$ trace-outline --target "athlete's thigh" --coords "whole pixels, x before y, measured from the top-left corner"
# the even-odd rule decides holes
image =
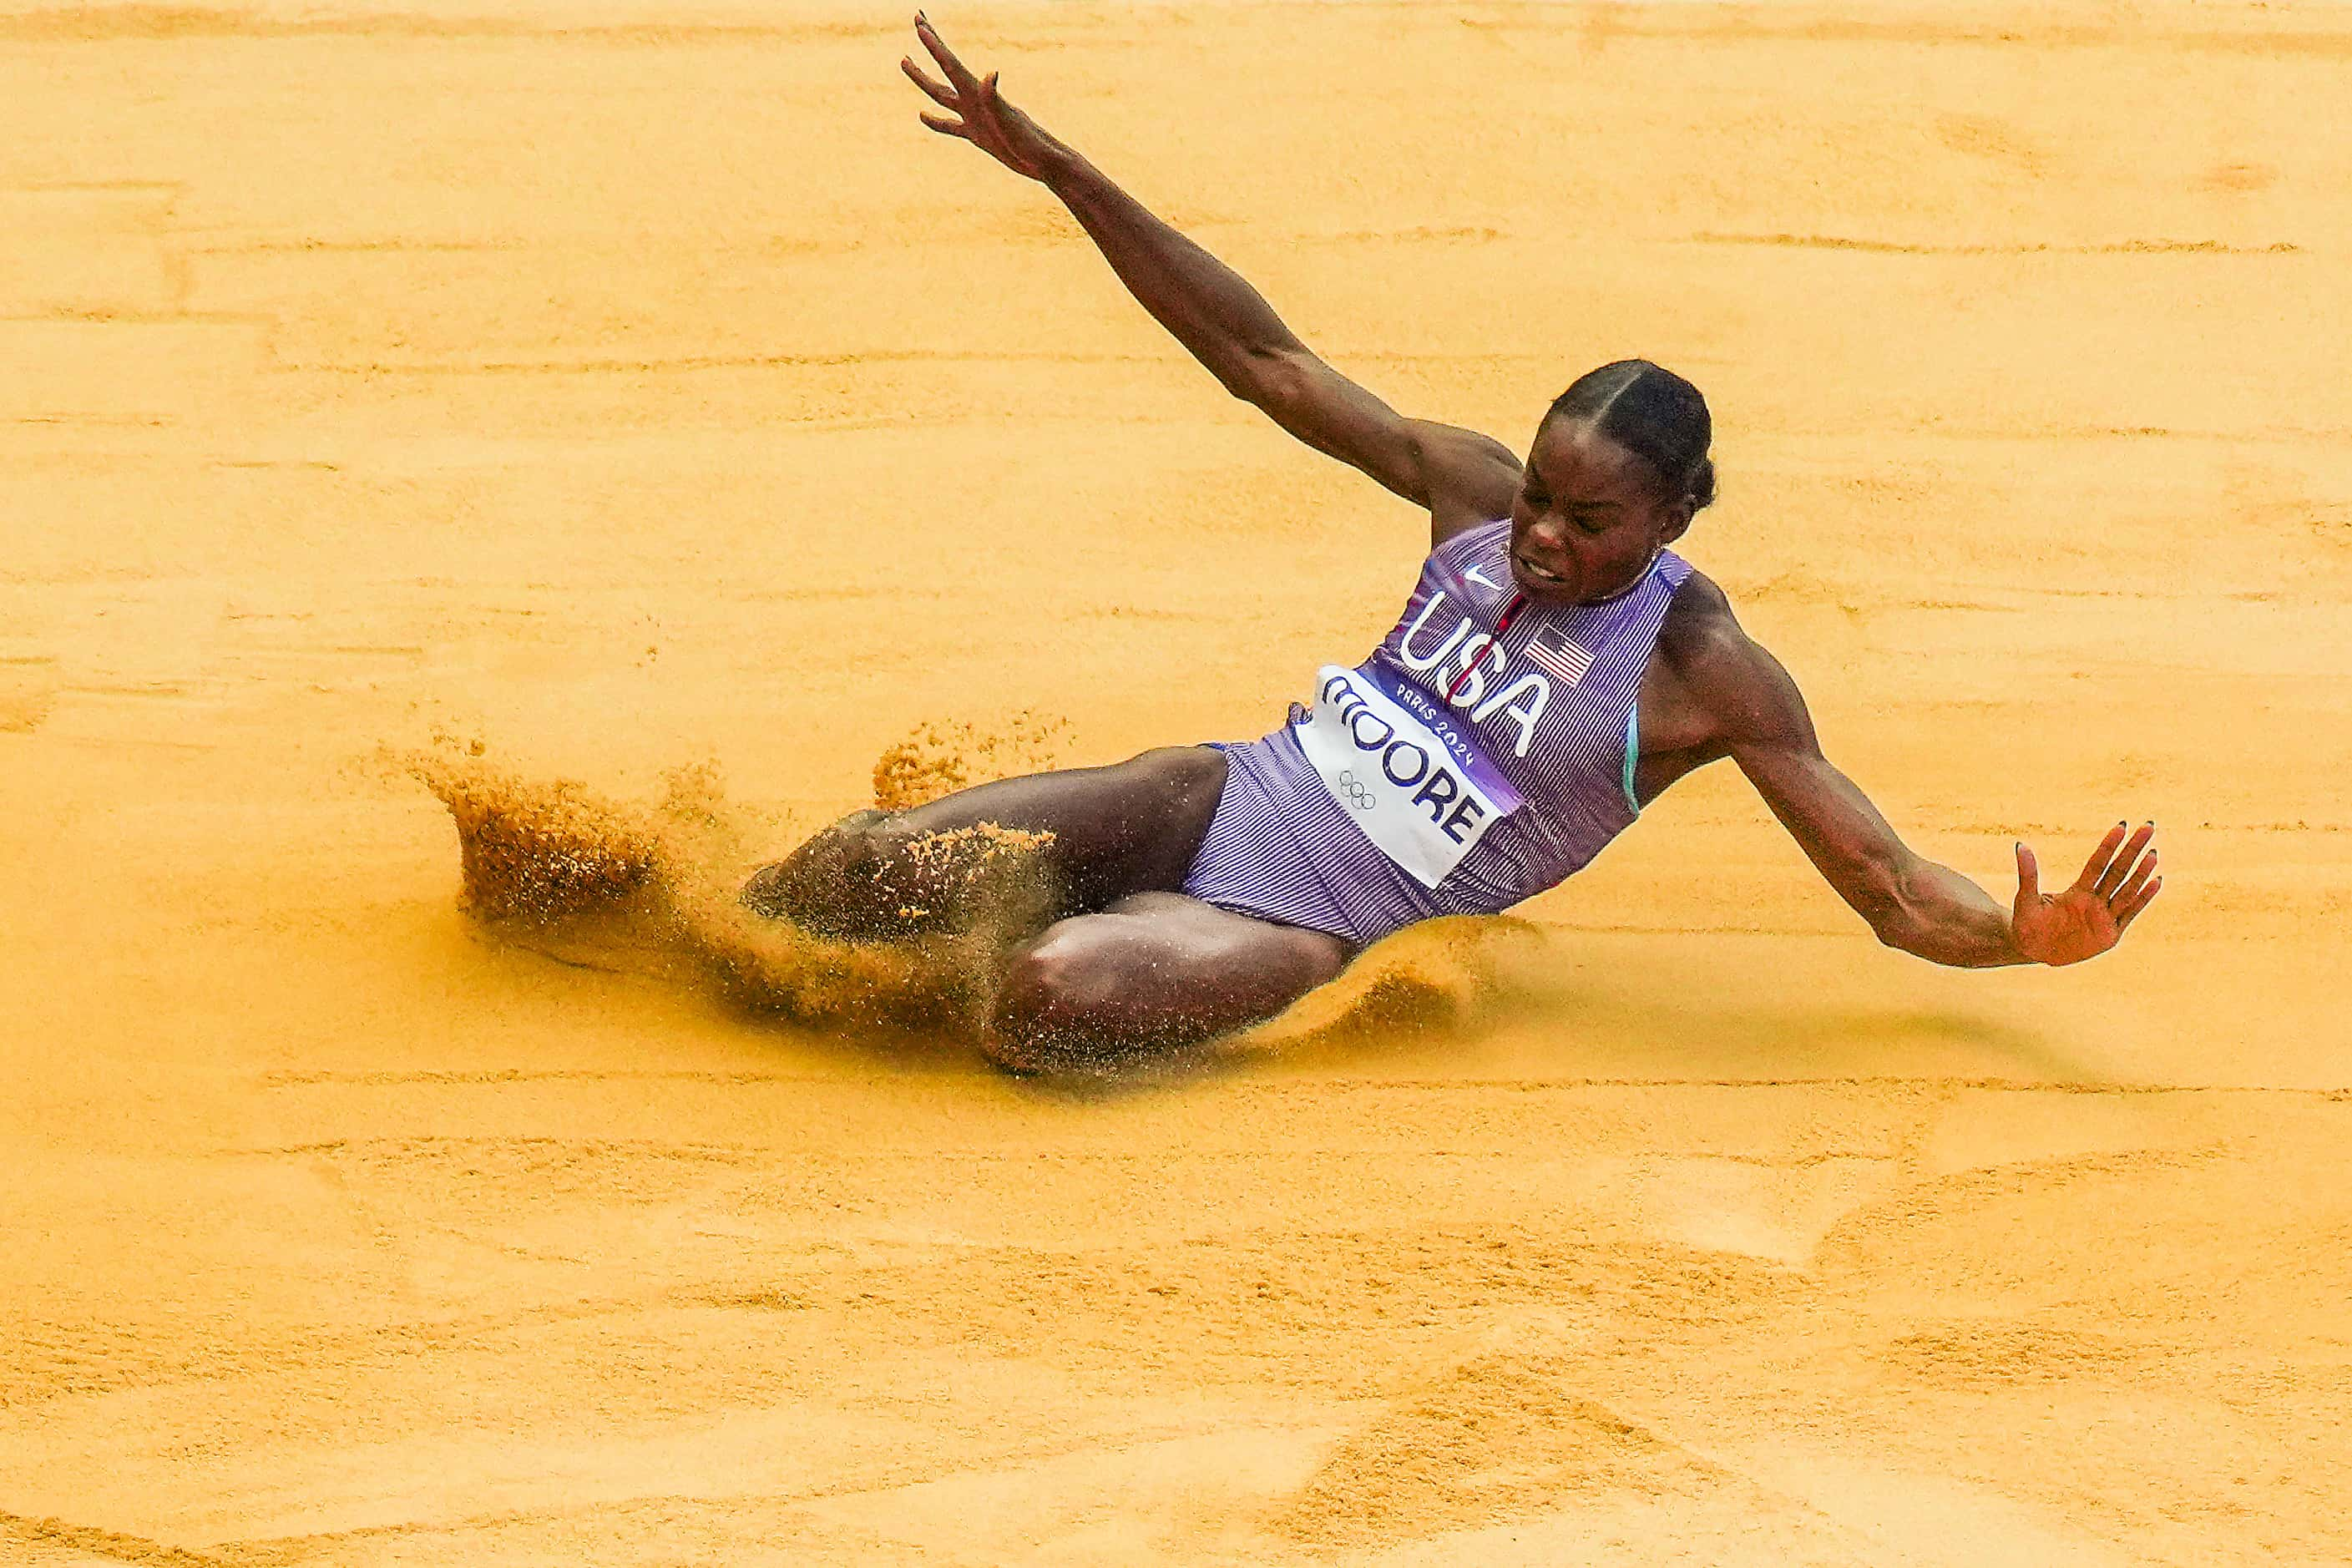
[[[1142,1047],[1181,1046],[1272,1016],[1309,990],[1337,976],[1353,953],[1349,945],[1336,936],[1243,916],[1180,894],[1150,891],[1122,899],[1102,911],[1058,921],[1014,955],[1001,988],[991,1027],[992,1052],[1005,1065],[1034,1070],[1072,1065]]]
[[[785,858],[755,873],[743,890],[751,908],[834,934],[868,939],[965,925],[983,909],[1002,910],[1004,889],[996,875],[973,876],[1001,841],[992,832],[972,838],[962,830],[993,828],[1036,836],[1040,843],[1024,851],[1027,869],[1002,868],[1048,892],[1045,918],[1103,907],[1133,892],[1180,889],[1214,813],[1224,782],[1225,758],[1211,747],[1157,749],[1118,764],[1023,776],[975,785],[904,813],[857,813],[819,834]]]
[[[1044,851],[1069,880],[1077,908],[1095,909],[1133,892],[1181,889],[1214,813],[1225,779],[1225,757],[1213,748],[1189,746],[1155,749],[1117,764],[1021,776],[976,785],[884,820],[877,830],[909,841],[982,824],[1053,837]]]

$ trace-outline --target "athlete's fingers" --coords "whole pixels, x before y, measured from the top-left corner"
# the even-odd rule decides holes
[[[2154,826],[2151,821],[2132,834],[2104,872],[2095,889],[2101,897],[2112,899],[2116,891],[2133,869],[2153,834]]]
[[[2126,824],[2120,822],[2107,833],[2095,848],[2074,886],[2074,890],[2094,891],[2099,879],[2121,845],[2126,835]]]
[[[979,84],[969,70],[938,36],[926,17],[919,11],[916,24],[919,36],[950,82],[961,92],[976,94]]]
[[[930,78],[908,58],[901,58],[902,71],[928,96],[943,107],[954,109],[959,108],[959,101],[954,92],[948,86]]]
[[[2159,876],[2139,892],[2134,900],[2119,908],[2116,912],[2116,922],[2120,935],[2155,899],[2162,887],[2162,879]]]
[[[969,140],[967,129],[962,122],[950,117],[934,115],[926,111],[919,111],[919,117],[928,127],[941,133]]]
[[[2019,887],[2016,902],[2020,909],[2030,906],[2039,900],[2038,865],[2033,852],[2021,841],[2015,843]]]
[[[2129,878],[2117,886],[2107,897],[2112,909],[2120,909],[2139,894],[2157,871],[2158,856],[2151,849],[2135,866]]]

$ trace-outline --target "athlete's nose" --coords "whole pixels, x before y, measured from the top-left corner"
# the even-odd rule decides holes
[[[1521,552],[1539,564],[1552,565],[1565,560],[1569,553],[1565,531],[1547,517],[1537,520],[1527,531],[1521,541]]]

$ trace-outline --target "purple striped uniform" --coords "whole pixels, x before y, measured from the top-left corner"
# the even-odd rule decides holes
[[[1663,552],[1632,588],[1601,603],[1567,605],[1528,597],[1496,637],[1497,624],[1520,596],[1509,573],[1507,519],[1458,533],[1429,554],[1402,618],[1368,660],[1352,669],[1326,666],[1310,703],[1295,703],[1286,724],[1256,742],[1220,745],[1229,763],[1224,792],[1184,885],[1185,893],[1221,908],[1368,944],[1420,920],[1445,914],[1496,912],[1556,884],[1585,865],[1639,812],[1633,792],[1640,685],[1669,602],[1692,568],[1672,552]]]

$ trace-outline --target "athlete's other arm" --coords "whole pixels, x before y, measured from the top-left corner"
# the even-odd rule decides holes
[[[1833,889],[1866,921],[1882,942],[1940,963],[1959,966],[2076,963],[2109,950],[2160,889],[2151,823],[2129,834],[2120,823],[2103,838],[2074,884],[2053,896],[2040,892],[2034,854],[2021,842],[2016,847],[2020,889],[2008,909],[1959,872],[1922,858],[1907,847],[1860,789],[1823,756],[1802,696],[1781,664],[1741,630],[1719,588],[1696,577],[1679,594],[1660,648],[1672,661],[1676,684],[1706,716],[1713,733],[1705,751],[1731,757]]]
[[[1078,220],[1134,297],[1235,396],[1256,406],[1304,443],[1357,468],[1395,493],[1430,510],[1434,539],[1507,514],[1522,473],[1519,458],[1499,442],[1475,431],[1402,416],[1373,394],[1338,372],[1299,341],[1256,290],[1231,268],[1155,216],[1086,160],[997,94],[997,72],[976,79],[918,12],[917,34],[948,80],[935,81],[908,58],[901,68],[948,115],[921,114],[930,129],[971,142],[1012,170],[1047,185]]]

